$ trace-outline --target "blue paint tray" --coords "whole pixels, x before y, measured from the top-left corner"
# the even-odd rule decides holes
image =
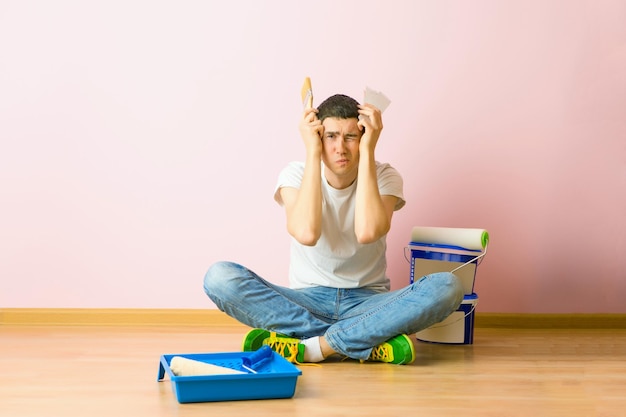
[[[244,400],[290,398],[294,396],[297,378],[302,373],[297,367],[272,350],[270,356],[254,367],[255,373],[188,376],[176,376],[169,367],[173,357],[178,356],[240,371],[246,371],[242,365],[249,363],[251,358],[256,352],[199,353],[191,354],[167,354],[161,356],[158,378],[158,382],[163,380],[167,372],[172,384],[172,388],[179,403],[208,402]]]

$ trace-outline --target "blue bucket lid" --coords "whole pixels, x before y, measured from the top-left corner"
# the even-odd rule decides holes
[[[420,252],[424,254],[431,254],[426,257],[437,256],[433,254],[457,255],[474,257],[479,255],[483,252],[481,250],[471,249],[453,245],[437,244],[432,243],[416,242],[412,241],[409,245],[409,249],[413,251]]]

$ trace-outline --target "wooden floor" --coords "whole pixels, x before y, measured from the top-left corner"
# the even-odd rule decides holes
[[[238,326],[229,327],[181,328],[104,326],[98,327],[58,327],[0,326],[0,417],[141,416],[327,416],[479,416],[483,417],[626,416],[626,330],[521,330],[476,328],[474,345],[439,345],[416,342],[418,355],[415,364],[405,366],[332,360],[319,367],[302,366],[294,398],[288,399],[186,404],[178,404],[169,381],[156,382],[161,354],[238,351],[246,328]]]

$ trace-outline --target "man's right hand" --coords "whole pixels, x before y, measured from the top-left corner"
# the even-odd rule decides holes
[[[324,128],[321,122],[317,117],[318,110],[314,108],[307,108],[304,112],[301,120],[299,124],[299,130],[306,149],[307,153],[312,152],[319,155],[322,150],[322,140]]]

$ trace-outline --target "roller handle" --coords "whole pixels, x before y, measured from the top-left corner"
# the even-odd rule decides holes
[[[260,349],[247,356],[242,358],[242,364],[245,369],[249,369],[256,370],[260,368],[268,362],[272,360],[273,356],[273,351],[268,345],[263,345]]]

